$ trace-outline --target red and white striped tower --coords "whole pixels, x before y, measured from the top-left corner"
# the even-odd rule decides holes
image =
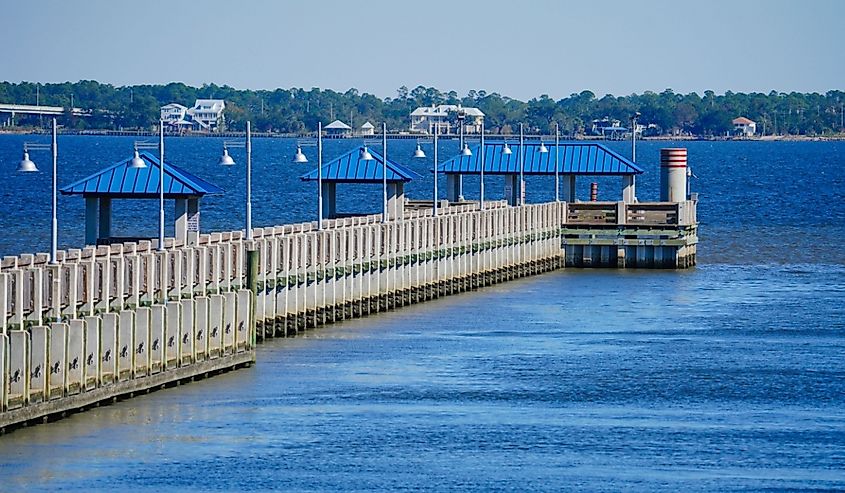
[[[666,202],[679,202],[687,200],[687,192],[686,188],[687,178],[687,148],[663,148],[660,152],[660,200]]]

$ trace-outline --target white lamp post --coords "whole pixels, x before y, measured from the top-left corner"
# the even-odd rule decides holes
[[[485,195],[484,180],[485,156],[484,124],[482,119],[481,125],[480,148],[480,210],[485,210],[484,199]]]
[[[322,122],[318,122],[317,140],[297,140],[297,149],[293,161],[295,163],[308,163],[307,157],[302,151],[302,147],[317,147],[318,155],[317,180],[318,184],[318,229],[323,229],[323,211],[322,178]]]
[[[519,158],[519,188],[517,192],[519,195],[518,205],[524,205],[524,170],[523,172],[524,164],[524,136],[523,125],[524,124],[520,123],[520,135]]]
[[[251,199],[251,174],[252,162],[251,155],[252,151],[251,142],[251,121],[246,121],[246,135],[244,141],[224,141],[223,153],[218,162],[219,165],[228,166],[234,165],[235,162],[228,152],[228,148],[244,148],[246,152],[246,194],[245,211],[246,215],[245,222],[245,230],[246,240],[252,240],[252,222]]]
[[[480,148],[479,153],[480,163],[480,193],[479,197],[480,209],[484,210],[484,168],[485,154],[484,143],[485,139],[484,134],[484,124],[482,120],[481,126],[480,138],[479,136],[478,141]],[[462,136],[461,138],[462,142],[462,150],[459,155],[468,157],[473,155],[472,151],[469,146],[470,142],[475,143],[476,139],[467,139]],[[504,151],[506,155],[511,153],[510,149],[506,147]]]
[[[461,154],[465,156],[470,156],[471,152],[468,148],[464,140],[464,121],[466,117],[466,113],[463,108],[459,108],[457,114],[457,118],[459,129],[459,145],[461,149]],[[458,173],[457,182],[458,191],[457,196],[461,201],[463,197],[463,175]]]
[[[641,112],[635,112],[631,119],[632,123],[632,162],[636,162],[636,139],[637,119],[641,116]]]
[[[438,157],[438,149],[439,125],[434,126],[433,139],[430,141],[426,139],[417,139],[417,148],[414,153],[414,158],[425,158],[426,156],[420,144],[429,142],[433,143],[434,153],[434,168],[433,175],[434,179],[433,190],[433,215],[438,216],[438,164],[439,166]]]
[[[386,124],[387,123],[383,122],[383,203],[384,209],[383,218],[383,222],[387,222],[389,218],[388,215],[388,205],[387,182],[387,166],[388,152],[387,145],[386,128]]]
[[[57,210],[57,123],[55,117],[52,120],[52,139],[51,144],[33,143],[24,143],[23,156],[19,164],[17,171],[27,173],[34,172],[38,172],[36,164],[29,158],[29,151],[51,150],[52,155],[52,199],[51,212],[52,216],[51,223],[51,238],[50,263],[55,265],[57,254],[57,235],[58,231]]]
[[[559,125],[557,122],[555,125],[555,190],[555,201],[558,202],[560,201],[559,192]]]
[[[165,221],[164,198],[164,179],[165,175],[164,148],[164,121],[160,118],[159,125],[159,140],[158,144],[142,141],[135,141],[134,146],[135,154],[133,158],[130,162],[130,167],[135,168],[146,168],[146,163],[139,157],[138,150],[146,149],[149,150],[158,149],[159,153],[160,168],[159,191],[159,200],[160,204],[159,217],[159,233],[158,250],[162,252],[165,248]]]
[[[383,148],[383,214],[382,221],[386,223],[389,219],[388,206],[387,177],[387,167],[388,155],[387,144],[386,123],[383,123],[383,134],[381,143]],[[364,149],[361,155],[361,160],[374,160],[367,148],[367,144],[378,144],[378,140],[365,139],[364,144]]]

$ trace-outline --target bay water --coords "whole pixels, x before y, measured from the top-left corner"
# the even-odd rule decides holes
[[[684,271],[567,269],[314,330],[296,338],[271,340],[260,346],[254,367],[94,409],[51,424],[19,429],[0,438],[0,491],[569,491],[845,491],[845,252],[845,142],[650,142],[638,143],[638,159],[647,172],[637,179],[639,200],[657,200],[659,148],[677,145],[689,148],[693,192],[700,193],[698,267]],[[0,136],[0,169],[6,169],[0,188],[6,204],[0,255],[46,250],[49,240],[49,153],[37,160],[42,174],[14,174],[24,136]],[[257,138],[254,147],[254,224],[258,226],[314,219],[316,187],[297,178],[314,165],[291,165],[295,141]],[[226,194],[202,199],[202,226],[206,231],[243,228],[243,156],[232,169],[216,166],[223,142],[213,138],[168,138],[168,160],[224,187]],[[66,184],[131,155],[132,138],[60,136],[59,183]],[[158,204],[115,204],[116,235],[156,234]],[[406,190],[414,198],[430,197],[432,160],[412,161],[414,141],[390,141],[389,154],[421,174]],[[80,197],[60,198],[60,246],[82,244],[84,208]],[[370,187],[340,187],[340,211],[378,212],[381,189]],[[528,201],[553,200],[553,179],[531,178],[528,183]],[[361,142],[342,140],[326,142],[327,160]],[[616,200],[619,180],[601,179],[600,199]],[[488,198],[500,197],[503,183],[493,176],[487,183]],[[477,198],[478,180],[466,178],[466,198]],[[458,143],[445,141],[440,155],[455,155]],[[629,145],[611,141],[608,145],[626,155]],[[585,199],[589,179],[581,180],[578,193]]]

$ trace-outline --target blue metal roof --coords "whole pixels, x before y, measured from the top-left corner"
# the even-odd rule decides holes
[[[360,157],[364,147],[360,146],[323,165],[321,169],[321,179],[326,182],[345,183],[379,183],[383,182],[384,157],[370,148],[367,148],[374,160],[364,160]],[[408,182],[420,175],[400,164],[388,159],[387,164],[387,182]],[[316,181],[318,178],[316,169],[301,176],[300,179],[304,181]]]
[[[130,168],[131,157],[119,162],[99,172],[60,189],[61,193],[67,195],[75,195],[104,196],[120,198],[154,198],[159,196],[159,186],[160,170],[158,157],[146,152],[139,152],[140,157],[148,164],[146,168]],[[221,193],[222,189],[169,163],[165,163],[164,189],[165,197],[172,198]]]
[[[598,143],[561,143],[557,149],[554,143],[546,144],[548,153],[539,153],[539,143],[532,142],[524,145],[524,158],[523,173],[530,175],[547,175],[555,173],[555,160],[557,151],[559,174],[594,175],[627,175],[643,173],[643,169],[628,159]],[[504,142],[485,142],[485,153],[484,174],[518,174],[520,170],[519,144],[509,144],[512,154],[503,154]],[[480,174],[480,144],[470,148],[472,152],[471,156],[458,155],[441,164],[437,171],[448,174]]]

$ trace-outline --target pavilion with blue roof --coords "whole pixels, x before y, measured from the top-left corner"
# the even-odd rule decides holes
[[[374,184],[383,185],[386,169],[386,175],[388,199],[388,213],[391,219],[403,218],[405,201],[404,190],[404,184],[419,176],[417,173],[394,161],[388,159],[385,167],[385,160],[383,155],[365,146],[359,146],[324,164],[319,170],[322,183],[323,209],[323,217],[328,219],[338,217],[336,205],[337,199],[336,189],[338,184]],[[301,176],[301,181],[318,181],[318,170],[316,169]],[[365,159],[365,152],[370,155],[373,159]]]
[[[86,233],[85,238],[86,244],[104,244],[127,239],[111,237],[112,199],[160,199],[160,163],[159,158],[147,152],[141,152],[137,155],[143,160],[145,167],[132,167],[133,158],[125,159],[89,176],[60,189],[62,195],[82,195],[85,199]],[[188,172],[165,161],[164,174],[164,198],[175,200],[176,232],[176,240],[185,243],[195,241],[199,233],[199,201],[204,195],[222,193],[222,189]]]
[[[525,143],[521,148],[519,144],[508,145],[504,142],[486,142],[484,146],[484,175],[504,175],[506,180],[506,198],[511,205],[518,204],[520,186],[519,179],[521,167],[523,176],[530,175],[553,175],[557,172],[561,176],[563,183],[563,201],[572,202],[577,200],[575,191],[576,177],[588,175],[621,176],[623,181],[623,201],[630,203],[635,202],[635,176],[643,173],[643,169],[627,158],[598,143],[565,143],[544,145],[540,142]],[[472,155],[459,154],[438,166],[438,173],[445,173],[450,178],[465,174],[480,174],[481,166],[480,144],[470,148]],[[449,179],[447,187],[447,194],[450,201],[458,200],[457,179]],[[542,145],[548,152],[541,152]]]

